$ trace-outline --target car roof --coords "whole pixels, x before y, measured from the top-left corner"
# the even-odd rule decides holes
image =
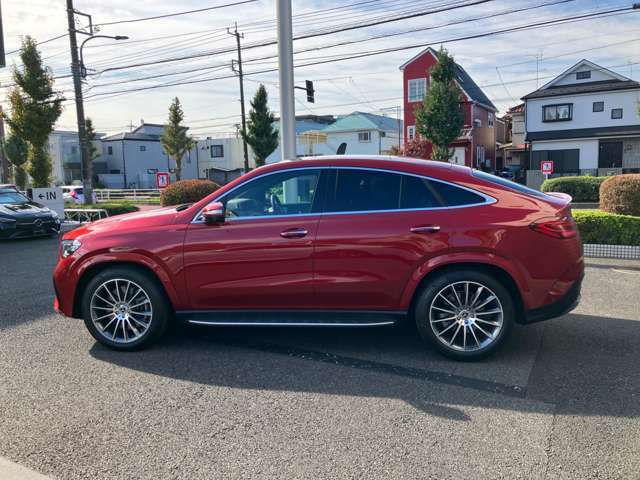
[[[16,186],[13,184],[0,184],[0,189],[11,189],[18,190]]]

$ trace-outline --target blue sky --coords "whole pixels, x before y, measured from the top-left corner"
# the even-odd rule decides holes
[[[432,29],[354,44],[296,54],[296,65],[379,49],[426,43],[438,47],[442,42],[502,111],[517,103],[520,97],[539,86],[583,58],[640,80],[640,12],[469,40],[447,42],[458,37],[552,19],[632,5],[630,1],[571,0],[564,4],[474,21],[478,17],[553,1],[549,0],[495,0],[484,4],[295,42],[293,50],[309,50],[315,47],[415,29]],[[170,99],[177,95],[183,102],[187,123],[195,135],[204,136],[233,131],[239,121],[238,82],[229,68],[234,53],[228,52],[191,60],[135,67],[91,76],[85,86],[86,113],[93,118],[99,131],[113,133],[144,122],[163,122]],[[103,26],[102,34],[130,36],[128,42],[92,41],[85,50],[86,65],[97,72],[115,67],[233,48],[235,40],[223,30],[236,22],[245,34],[244,44],[261,43],[274,37],[275,6],[272,0],[260,0],[249,4],[152,21]],[[297,68],[294,73],[298,85],[308,78],[315,81],[316,104],[307,104],[303,92],[296,93],[297,114],[343,114],[356,110],[395,115],[394,107],[401,104],[402,84],[398,66],[421,50],[416,48],[369,57]],[[295,35],[398,13],[435,8],[453,0],[394,0],[329,2],[325,1],[293,0]],[[4,0],[2,5],[6,48],[9,52],[18,46],[22,35],[29,34],[41,41],[66,32],[66,16],[64,0]],[[130,19],[230,3],[235,0],[136,1],[106,0],[99,2],[76,0],[76,9],[92,14],[95,23]],[[69,73],[68,38],[64,38],[41,45],[42,56],[57,76]],[[244,51],[245,72],[255,72],[276,67],[274,59],[261,59],[276,54],[274,45]],[[261,81],[268,89],[272,110],[278,111],[277,72],[248,75],[244,88],[249,99]],[[73,130],[76,110],[68,101],[57,127]],[[153,87],[184,81],[208,80],[200,83],[124,93],[126,89]],[[59,79],[55,86],[71,99],[71,79]],[[0,86],[10,82],[10,69],[0,70]],[[177,72],[185,73],[153,79],[143,77]],[[0,100],[6,109],[6,89],[0,88]],[[318,16],[315,10],[340,7]],[[8,57],[9,65],[18,58],[15,54]],[[459,25],[441,26],[458,21],[466,21]],[[222,75],[230,78],[206,80]]]

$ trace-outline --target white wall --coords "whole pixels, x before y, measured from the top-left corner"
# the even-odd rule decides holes
[[[554,86],[565,85],[569,85],[593,82],[600,81],[609,81],[613,79],[612,75],[605,71],[593,69],[586,65],[581,66],[577,71],[591,71],[591,77],[587,79],[576,79],[576,72],[570,73],[552,85]]]
[[[640,89],[611,92],[606,92],[577,95],[560,96],[538,99],[530,99],[526,101],[526,126],[528,132],[566,130],[585,128],[636,125],[640,123],[640,118],[638,114],[638,103],[640,99]],[[573,119],[570,121],[542,122],[542,107],[546,105],[559,104],[562,103],[573,103]],[[623,119],[611,119],[611,112],[612,108],[623,108]],[[593,112],[593,102],[604,101],[604,112]]]
[[[244,169],[244,150],[242,138],[232,137],[224,137],[222,138],[210,138],[197,141],[197,149],[199,169],[199,174],[201,178],[206,178],[208,169],[215,168],[226,170]],[[223,157],[211,157],[212,145],[221,145],[223,149]],[[251,168],[255,167],[255,163],[252,150],[248,145],[249,164]]]
[[[385,136],[381,136],[381,132],[377,130],[368,130],[370,132],[370,142],[360,142],[358,133],[366,130],[358,130],[356,131],[332,132],[326,132],[327,136],[327,145],[328,154],[335,154],[341,143],[347,143],[346,155],[372,155],[387,154],[393,146],[398,147],[398,135],[394,132],[386,132]]]
[[[599,141],[598,139],[585,139],[583,140],[565,140],[559,141],[537,142],[532,142],[532,151],[550,150],[579,149],[579,169],[598,169]]]

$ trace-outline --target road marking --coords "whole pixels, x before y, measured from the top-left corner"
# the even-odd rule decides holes
[[[6,458],[0,457],[0,478],[3,480],[51,480],[51,478],[10,461]]]
[[[625,274],[640,275],[640,271],[624,269],[613,269],[614,272],[619,273]]]

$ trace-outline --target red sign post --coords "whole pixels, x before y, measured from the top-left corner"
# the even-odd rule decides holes
[[[170,181],[170,177],[168,172],[157,172],[156,175],[157,188],[159,189],[163,189],[165,188],[169,185]]]
[[[541,170],[544,175],[548,178],[548,175],[552,174],[554,170],[554,162],[552,161],[542,161],[541,164]]]

